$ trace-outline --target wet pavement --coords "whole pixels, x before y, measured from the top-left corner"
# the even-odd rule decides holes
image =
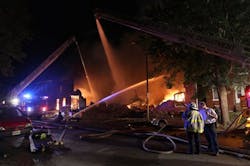
[[[141,132],[146,133],[155,132],[159,131],[159,127],[155,127],[146,123],[146,124],[142,122],[129,124],[127,121],[111,121],[107,123],[103,122],[96,122],[88,121],[90,122],[83,123],[75,122],[71,122],[71,126],[75,128],[79,128],[88,129],[91,131],[105,132],[106,131],[118,130],[125,133],[127,132],[131,135],[134,132]],[[232,150],[241,153],[245,153],[250,155],[250,135],[246,136],[245,134],[245,130],[236,130],[231,132],[225,133],[224,133],[222,128],[217,128],[218,134],[218,141],[220,148],[228,150]],[[169,126],[160,132],[174,137],[175,137],[183,139],[186,139],[186,134],[184,129],[179,127],[178,128],[171,126]],[[205,138],[203,133],[201,136],[201,141],[204,146],[206,146],[206,142]],[[58,124],[54,126],[58,128]]]
[[[242,153],[250,155],[250,145],[249,136],[246,136],[244,132],[244,130],[239,130],[228,133],[218,132],[217,136],[220,149],[228,150],[233,151],[238,153]],[[185,139],[186,139],[186,135],[184,130],[180,130],[172,131],[174,130],[170,130],[165,132],[171,135]],[[201,140],[202,144],[206,146],[207,144],[207,143],[203,133],[201,136]]]
[[[98,128],[90,128],[90,126],[84,126],[83,129],[78,129],[76,126],[67,130],[64,140],[64,146],[59,146],[49,149],[44,152],[32,153],[29,151],[28,142],[24,143],[21,148],[13,148],[8,150],[8,158],[0,158],[0,165],[4,166],[65,166],[73,165],[75,166],[81,165],[94,166],[101,165],[105,166],[132,165],[148,165],[152,166],[157,165],[183,165],[185,162],[185,166],[191,165],[194,166],[202,165],[206,166],[215,165],[219,165],[223,166],[230,165],[239,165],[245,166],[250,164],[250,160],[245,159],[241,156],[221,154],[218,156],[212,156],[204,151],[199,155],[190,155],[186,154],[187,148],[187,144],[176,141],[177,149],[172,153],[167,154],[146,152],[142,147],[142,142],[149,136],[143,135],[137,136],[126,133],[117,132],[117,131],[111,134],[103,135],[100,132],[105,130]],[[221,147],[222,146],[238,149],[247,149],[247,147],[242,139],[241,132],[236,134],[232,133],[225,135],[219,134],[218,137]],[[151,142],[149,147],[164,151],[168,151],[172,150],[171,144],[159,141],[161,143],[155,143]],[[182,138],[185,138],[185,134],[184,130],[171,128],[163,131],[164,133]],[[52,134],[57,141],[63,130],[58,124],[56,129],[52,129]],[[142,134],[146,128],[142,129],[131,128],[136,132],[140,131]],[[81,135],[83,139],[79,139]]]
[[[71,165],[78,166],[114,166],[141,165],[150,166],[163,165],[190,166],[188,165],[196,166],[201,165],[208,166],[217,165],[224,166],[228,165],[239,166],[246,166],[250,164],[250,160],[222,154],[218,156],[214,156],[204,153],[197,155],[189,155],[185,153],[187,146],[184,144],[177,144],[177,149],[174,153],[166,154],[145,152],[142,148],[142,137],[134,137],[123,135],[113,135],[106,137],[86,137],[82,139],[78,139],[80,135],[86,135],[93,134],[93,132],[78,130],[68,130],[65,136],[64,145],[65,146],[56,148],[45,152],[35,153],[30,153],[27,148],[27,146],[19,149],[12,149],[8,158],[0,160],[0,165],[3,166],[67,166]],[[59,137],[61,132],[61,130],[53,131],[54,137]]]

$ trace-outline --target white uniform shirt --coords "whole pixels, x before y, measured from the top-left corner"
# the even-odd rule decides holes
[[[206,114],[207,116],[205,120],[205,124],[211,124],[216,122],[218,118],[218,116],[215,111],[215,110],[211,108],[207,108],[206,110],[205,108]]]

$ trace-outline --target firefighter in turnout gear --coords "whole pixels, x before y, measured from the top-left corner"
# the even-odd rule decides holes
[[[204,121],[195,103],[193,102],[191,102],[188,107],[186,111],[183,113],[182,117],[184,121],[185,122],[184,127],[186,130],[187,137],[189,145],[188,149],[188,153],[191,154],[200,154],[201,145],[200,144],[200,134],[203,133],[204,129]],[[195,145],[195,152],[194,149],[194,143]]]

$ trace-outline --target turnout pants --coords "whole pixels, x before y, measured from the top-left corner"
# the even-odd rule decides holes
[[[193,132],[189,131],[187,131],[187,136],[189,145],[188,149],[188,153],[191,154],[195,154],[193,153],[198,154],[200,153],[200,134],[198,133]],[[194,144],[195,146],[195,153],[194,150]]]

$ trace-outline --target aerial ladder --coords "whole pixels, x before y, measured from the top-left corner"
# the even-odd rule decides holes
[[[56,61],[61,54],[73,43],[75,43],[77,47],[78,52],[80,56],[81,60],[85,73],[88,83],[89,83],[88,75],[86,71],[86,69],[81,52],[77,40],[76,41],[75,37],[72,37],[67,40],[58,48],[48,57],[32,72],[22,81],[13,88],[7,95],[7,99],[8,101],[14,98],[15,98],[28,86],[43,72],[55,61]],[[90,89],[91,91],[91,86]]]
[[[243,55],[250,52],[250,48],[246,46],[236,46],[231,43],[228,41],[209,38],[201,35],[188,32],[182,34],[171,31],[165,30],[164,31],[156,27],[140,24],[130,21],[115,17],[103,12],[99,11],[95,13],[95,15],[96,19],[100,20],[101,19],[118,24],[122,25],[129,28],[149,34],[153,36],[158,37],[165,40],[173,43],[182,44],[196,49],[212,55],[218,56],[225,59],[238,63],[244,66],[250,66],[250,56]]]

